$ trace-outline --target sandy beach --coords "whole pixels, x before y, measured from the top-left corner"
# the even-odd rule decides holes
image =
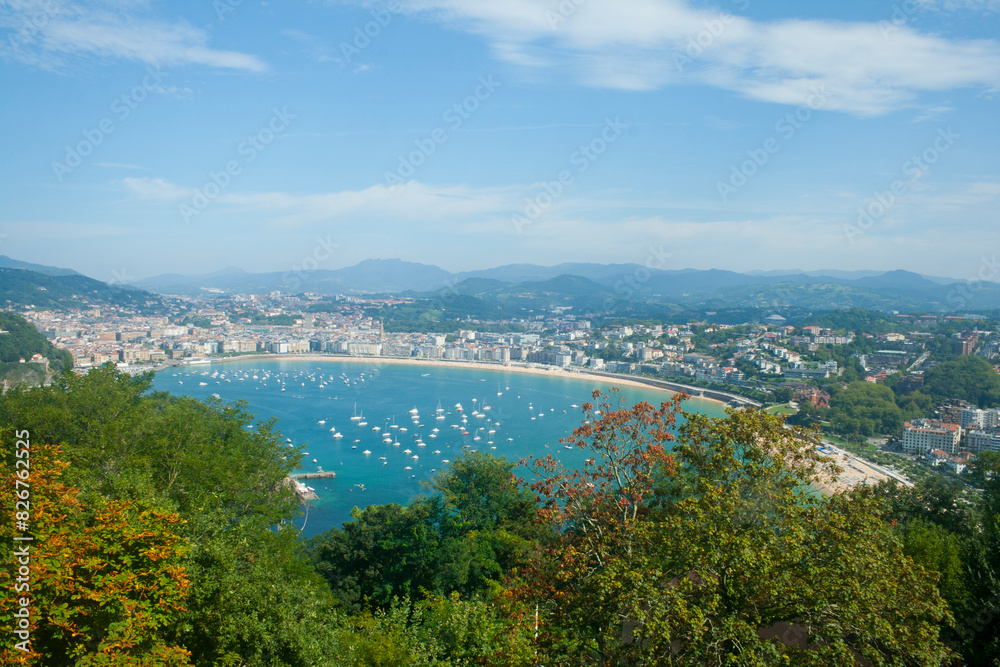
[[[212,364],[259,359],[268,361],[345,362],[372,365],[410,365],[415,366],[469,368],[490,371],[503,371],[552,377],[564,377],[579,380],[586,379],[607,387],[624,386],[655,389],[672,395],[683,389],[693,398],[725,405],[724,401],[700,395],[705,390],[701,388],[665,382],[653,379],[640,380],[626,376],[609,373],[597,373],[584,370],[567,370],[562,368],[537,364],[501,363],[492,364],[483,362],[395,357],[354,356],[303,354],[261,354],[210,359]]]
[[[841,469],[839,476],[816,484],[819,489],[829,495],[846,491],[857,486],[874,485],[890,479],[895,479],[907,486],[913,486],[911,482],[901,475],[889,471],[876,464],[869,462],[824,440],[823,445],[827,451],[826,456],[834,461],[832,462]]]

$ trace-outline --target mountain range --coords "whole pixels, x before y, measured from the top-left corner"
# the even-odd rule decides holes
[[[452,273],[436,266],[393,259],[371,259],[343,269],[294,272],[250,273],[235,268],[199,276],[161,275],[135,282],[135,286],[160,293],[194,295],[209,289],[231,292],[307,291],[319,294],[402,294],[415,297],[453,293],[488,298],[544,295],[620,301],[656,302],[682,308],[768,308],[797,307],[816,309],[859,307],[879,309],[946,311],[1000,308],[1000,284],[978,282],[971,291],[963,281],[902,271],[764,271],[743,273],[714,269],[657,270],[634,264],[567,263],[551,266],[512,264],[489,269]]]
[[[398,259],[371,259],[343,269],[252,273],[234,267],[202,275],[165,274],[135,281],[131,287],[166,295],[196,295],[219,291],[230,293],[309,292],[323,295],[344,294],[392,294],[418,298],[445,298],[454,294],[504,305],[519,303],[543,308],[547,305],[563,305],[585,311],[617,304],[652,304],[672,310],[776,309],[789,308],[824,310],[856,307],[883,310],[946,312],[1000,309],[1000,283],[973,283],[898,270],[886,272],[858,271],[763,271],[743,273],[723,270],[657,270],[634,264],[565,263],[553,266],[514,264],[483,270],[453,273],[432,265],[409,262]],[[50,285],[53,279],[70,280],[78,289],[84,276],[72,270],[26,263],[0,255],[0,270],[10,278],[10,271],[43,273]],[[2,304],[4,286],[0,284],[0,300]]]

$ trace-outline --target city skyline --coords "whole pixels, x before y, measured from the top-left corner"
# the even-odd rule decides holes
[[[996,92],[1000,86],[1000,3],[924,0],[874,7],[857,1],[826,8],[742,0],[712,4],[664,0],[479,3],[466,0],[422,0],[383,4],[348,2],[272,4],[246,1],[73,3],[44,0],[0,7],[0,68],[11,103],[0,110],[7,131],[0,175],[0,255],[67,268],[110,282],[165,273],[202,274],[233,266],[252,272],[287,271],[324,249],[321,269],[339,269],[374,257],[395,257],[458,272],[519,263],[648,263],[652,253],[667,258],[661,269],[905,271],[976,280],[1000,247],[994,211],[1000,191]]]

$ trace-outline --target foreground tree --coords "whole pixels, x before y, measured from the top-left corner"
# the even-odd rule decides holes
[[[148,394],[152,375],[133,377],[105,365],[82,376],[66,374],[55,385],[30,390],[14,389],[0,399],[0,425],[30,430],[33,443],[62,446],[59,458],[69,464],[62,474],[62,483],[80,491],[74,496],[79,516],[91,516],[105,507],[118,508],[133,518],[155,523],[173,515],[179,518],[168,531],[184,542],[178,561],[189,579],[182,607],[158,636],[190,652],[192,664],[208,667],[223,664],[250,666],[322,665],[332,630],[325,621],[331,602],[329,593],[315,573],[291,524],[301,508],[284,481],[299,455],[285,447],[271,422],[255,422],[243,405]],[[101,553],[115,553],[115,538],[99,542]],[[69,610],[83,602],[66,601]],[[90,539],[97,544],[98,531]]]
[[[572,441],[596,454],[581,473],[560,472],[550,460],[538,466],[549,476],[537,485],[563,537],[516,590],[520,600],[540,607],[543,629],[538,645],[550,663],[701,665],[837,665],[866,663],[876,665],[942,665],[951,655],[938,637],[939,626],[949,620],[947,607],[935,588],[935,577],[914,565],[880,515],[880,505],[872,499],[847,495],[819,498],[808,485],[821,480],[825,464],[810,433],[789,431],[780,419],[752,411],[732,412],[722,421],[687,413],[668,452],[680,402],[626,406],[618,397],[595,394],[600,406],[584,406],[589,423],[577,430]]]
[[[352,511],[352,520],[311,539],[311,552],[318,571],[325,577],[342,608],[358,612],[369,604],[386,610],[396,598],[408,597],[418,599],[425,594],[447,596],[455,592],[469,598],[488,591],[526,560],[536,536],[545,531],[537,526],[536,499],[513,474],[513,463],[481,453],[465,453],[431,481],[430,487],[439,493],[415,499],[407,505],[374,505]]]
[[[176,514],[160,512],[143,506],[143,502],[99,499],[85,507],[78,498],[79,492],[61,481],[67,464],[60,460],[56,447],[32,441],[28,482],[16,475],[14,445],[13,433],[0,428],[4,449],[0,494],[4,507],[13,507],[15,498],[25,491],[30,508],[28,528],[33,539],[29,542],[14,542],[13,521],[0,523],[0,542],[29,548],[30,574],[25,582],[30,588],[12,596],[16,580],[10,568],[0,569],[0,615],[11,619],[21,597],[30,599],[30,640],[19,649],[14,635],[7,631],[0,642],[0,663],[7,665],[46,665],[174,667],[189,664],[190,653],[170,638],[170,630],[182,616],[189,580],[182,564],[188,546],[177,533],[182,520]]]

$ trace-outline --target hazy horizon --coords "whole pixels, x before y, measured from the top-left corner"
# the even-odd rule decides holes
[[[281,272],[314,260],[320,269],[342,268],[372,257],[397,257],[458,272],[510,264],[633,263],[664,269],[718,269],[747,272],[793,266],[805,271],[911,271],[925,275],[994,280],[1000,232],[995,215],[999,193],[1000,2],[922,0],[918,3],[811,5],[725,0],[712,4],[690,0],[529,0],[499,4],[469,0],[406,0],[398,3],[342,2],[65,2],[33,1],[0,7],[0,66],[9,103],[0,110],[7,131],[0,175],[0,252],[17,260],[64,267],[113,283],[169,273],[208,274],[233,265],[250,272]]]

